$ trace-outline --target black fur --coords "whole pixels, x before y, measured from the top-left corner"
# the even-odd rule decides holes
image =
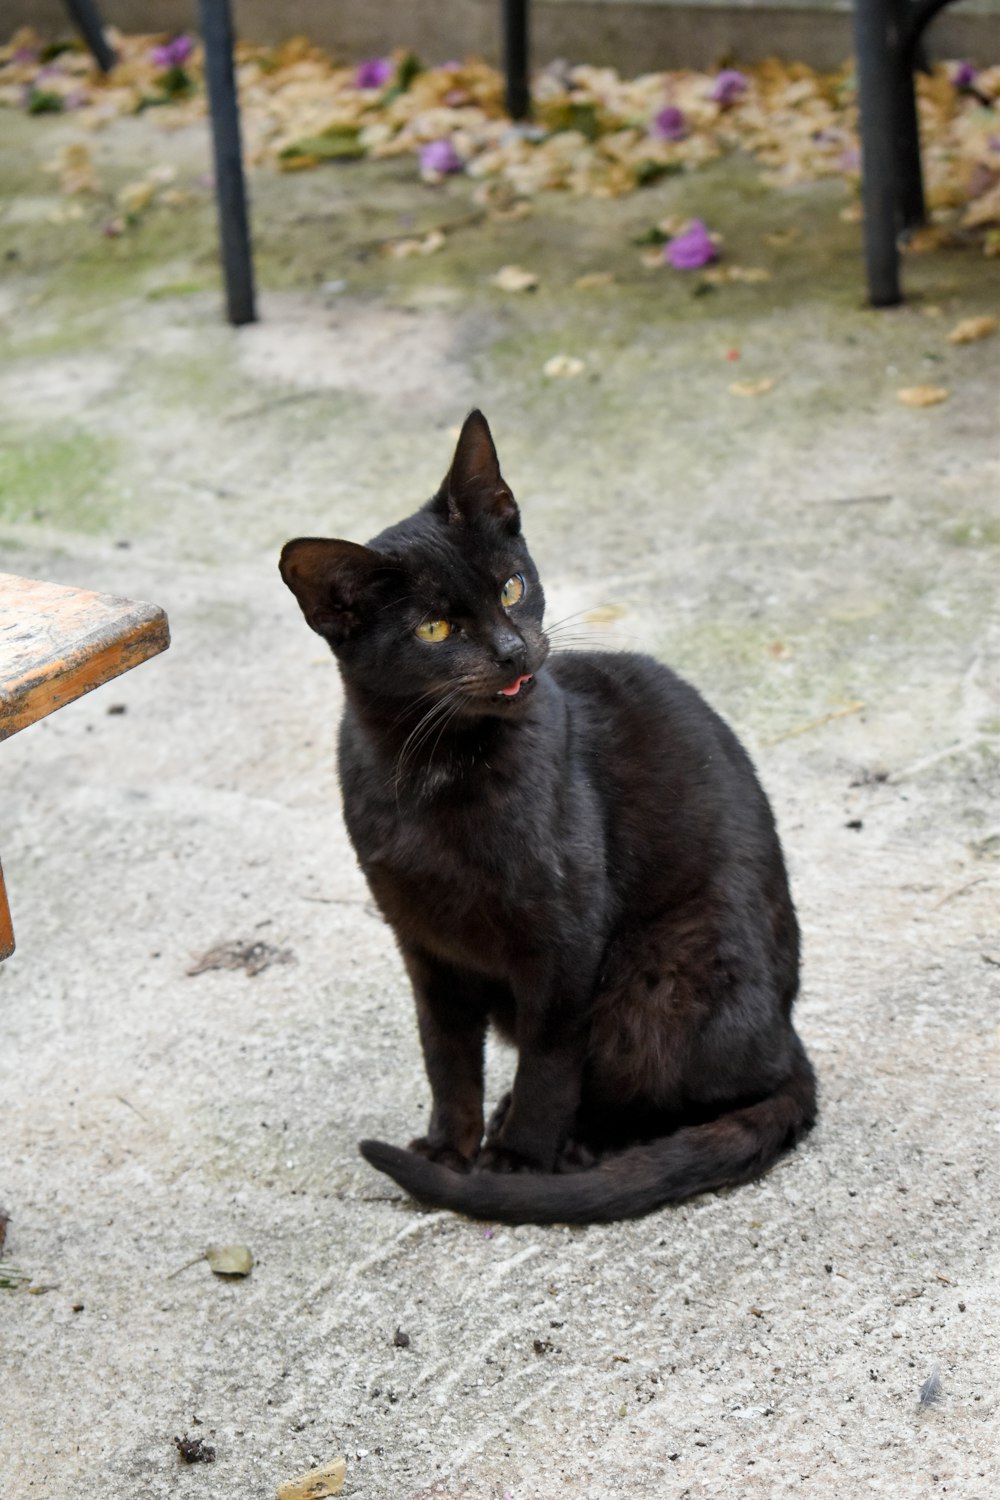
[[[753,1178],[798,1140],[816,1118],[814,1075],[789,1018],[798,984],[798,930],[773,817],[744,749],[695,690],[653,659],[634,654],[550,653],[542,626],[543,592],[484,418],[476,411],[466,420],[449,475],[427,506],[362,547],[347,542],[299,539],[283,550],[281,570],[310,624],[329,641],[340,663],[347,699],[339,743],[346,824],[375,899],[392,927],[410,975],[433,1104],[428,1132],[406,1149],[362,1142],[365,1158],[423,1201],[509,1222],[592,1221],[642,1214],[664,1203]],[[483,1040],[491,1023],[519,1049],[515,1082],[483,1136]],[[451,632],[433,644],[414,633],[426,621],[446,622]],[[500,590],[523,580],[523,598],[504,607]]]

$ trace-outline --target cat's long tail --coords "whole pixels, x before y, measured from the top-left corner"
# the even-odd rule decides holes
[[[509,1223],[574,1223],[601,1222],[639,1216],[703,1192],[747,1182],[763,1173],[813,1126],[816,1112],[815,1076],[803,1050],[799,1047],[793,1073],[772,1096],[706,1123],[678,1129],[673,1134],[608,1156],[592,1169],[566,1174],[500,1174],[486,1171],[463,1174],[409,1151],[376,1141],[363,1141],[359,1148],[368,1162],[391,1177],[417,1200],[476,1218]]]

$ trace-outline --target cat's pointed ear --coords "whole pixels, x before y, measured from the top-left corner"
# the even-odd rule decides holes
[[[500,521],[509,532],[516,533],[520,528],[519,511],[511,491],[502,477],[496,451],[487,421],[479,410],[472,410],[463,424],[452,463],[435,501],[437,507],[445,510],[448,518],[452,523],[467,522],[487,517]]]
[[[385,559],[371,549],[347,541],[316,538],[300,538],[287,542],[282,551],[279,564],[282,579],[295,596],[310,627],[333,645],[343,643],[360,624],[366,605],[376,591],[378,580],[391,571]]]

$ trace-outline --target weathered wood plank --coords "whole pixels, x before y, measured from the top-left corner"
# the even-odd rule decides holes
[[[169,628],[165,612],[154,605],[0,573],[0,740],[7,737],[160,652],[169,645]]]
[[[7,898],[2,868],[0,866],[0,961],[4,960],[13,953],[15,946],[11,915]]]

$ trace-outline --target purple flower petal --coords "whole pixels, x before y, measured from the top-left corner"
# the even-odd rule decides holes
[[[709,93],[709,98],[725,106],[735,102],[746,90],[749,84],[749,78],[740,71],[732,69],[723,69],[718,74]]]
[[[688,133],[688,129],[685,117],[682,111],[674,106],[667,106],[654,117],[650,127],[650,134],[658,139],[666,141],[678,141],[684,139]]]
[[[194,49],[193,40],[185,33],[174,38],[166,44],[155,47],[152,52],[152,59],[154,66],[163,70],[174,68],[182,68],[190,57]]]
[[[376,89],[383,88],[393,78],[395,71],[395,65],[390,58],[383,57],[366,59],[359,64],[355,72],[354,82],[356,87],[360,89]]]
[[[430,142],[422,147],[420,153],[420,162],[421,170],[428,173],[447,174],[462,171],[464,166],[462,158],[458,155],[450,138],[446,137]]]
[[[698,269],[717,259],[718,251],[703,221],[695,219],[684,232],[670,240],[664,251],[664,256],[670,265],[681,270]]]
[[[956,64],[951,75],[951,82],[956,89],[966,89],[972,86],[977,76],[977,70],[973,64],[966,59]]]

